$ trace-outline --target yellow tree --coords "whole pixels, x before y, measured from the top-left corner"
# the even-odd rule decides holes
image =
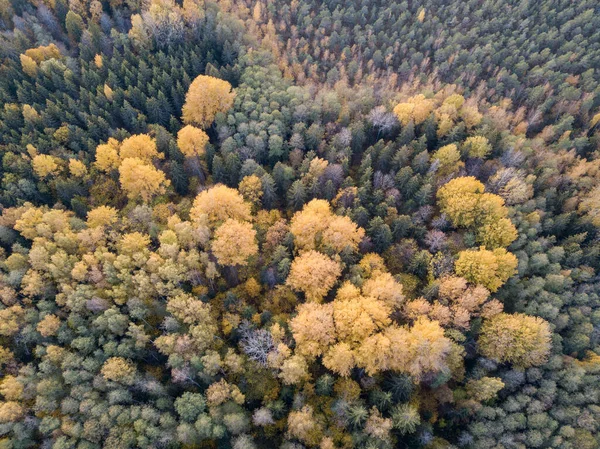
[[[119,167],[120,180],[121,186],[131,200],[140,198],[145,202],[151,201],[152,197],[158,194],[165,194],[167,185],[170,185],[170,181],[166,179],[164,172],[158,170],[141,159],[137,158],[125,158]]]
[[[215,231],[215,238],[212,244],[212,250],[221,265],[247,265],[249,258],[258,252],[258,246],[256,240],[256,233],[251,224],[247,222],[243,222],[233,219],[228,219]]]
[[[251,205],[245,201],[238,191],[223,185],[216,185],[198,194],[194,201],[193,206],[190,211],[190,216],[193,221],[200,222],[206,219],[214,227],[218,226],[229,218],[247,222],[251,219]]]
[[[182,153],[187,157],[200,157],[204,156],[206,147],[209,141],[209,137],[202,129],[189,125],[187,125],[180,130],[177,135],[177,144]]]
[[[455,270],[458,275],[463,277],[469,282],[482,285],[492,292],[496,292],[516,271],[517,263],[517,258],[511,253],[502,248],[491,251],[482,247],[478,250],[471,250],[461,251],[455,265]]]
[[[450,144],[444,146],[440,148],[434,153],[433,158],[434,161],[439,161],[439,167],[438,171],[441,176],[445,176],[456,171],[461,169],[464,165],[460,158],[460,152],[455,144]]]
[[[203,128],[209,127],[213,122],[217,114],[227,112],[233,104],[235,93],[231,91],[231,84],[226,81],[211,76],[199,75],[191,84],[186,95],[185,103],[182,109],[183,119],[184,123],[197,125]]]
[[[360,228],[348,217],[335,215],[331,212],[329,202],[315,199],[306,204],[303,209],[295,214],[291,221],[290,230],[294,236],[296,246],[300,250],[308,250],[319,249],[339,253],[348,247],[355,251],[365,234],[364,229]]]
[[[102,376],[107,380],[118,382],[127,385],[131,385],[134,383],[136,374],[136,368],[132,363],[121,357],[110,357],[104,364],[101,369]]]
[[[469,156],[473,158],[484,158],[490,153],[492,149],[491,145],[489,141],[486,137],[482,136],[471,136],[466,139],[464,143],[467,150]]]
[[[261,205],[259,204],[263,194],[262,185],[261,179],[255,175],[250,175],[243,178],[239,185],[239,190],[243,197],[249,202],[255,206]]]
[[[438,205],[443,213],[447,215],[455,226],[463,226],[467,227],[474,224],[477,216],[479,196],[484,192],[485,188],[483,184],[474,177],[462,177],[451,180],[440,188],[437,193]]]
[[[479,350],[485,356],[502,363],[508,362],[522,368],[542,365],[546,361],[551,349],[551,333],[549,324],[543,319],[523,314],[512,314],[500,313],[484,321],[478,341]]]
[[[119,154],[120,159],[123,160],[129,158],[137,158],[147,163],[151,163],[154,158],[162,159],[165,155],[158,153],[155,139],[146,134],[138,134],[125,139],[120,145]]]
[[[74,159],[70,159],[69,162],[69,171],[72,176],[77,177],[82,177],[86,175],[87,173],[87,169],[86,165],[82,162],[78,160]]]
[[[54,175],[58,173],[59,167],[54,157],[47,155],[36,155],[33,159],[33,168],[37,176],[43,179],[49,176]]]
[[[96,159],[95,163],[96,167],[102,171],[107,172],[118,168],[120,162],[118,150],[119,150],[119,142],[113,138],[109,138],[108,142],[105,144],[98,145],[96,149]]]
[[[321,253],[314,251],[309,251],[302,254],[293,261],[291,267],[286,283],[294,290],[303,292],[308,300],[313,301],[320,301],[326,295],[336,282],[341,273],[341,268],[340,264]]]
[[[455,226],[474,228],[478,242],[490,248],[506,247],[516,239],[518,235],[516,228],[508,218],[508,211],[502,198],[498,195],[485,192],[484,185],[473,177],[460,177],[450,181],[440,188],[437,195],[438,199],[438,204],[442,212],[448,216]]]
[[[290,326],[296,345],[296,351],[308,358],[313,359],[323,354],[335,341],[335,331],[333,319],[333,309],[331,304],[319,304],[312,302],[301,304],[298,308],[298,314],[290,321]]]

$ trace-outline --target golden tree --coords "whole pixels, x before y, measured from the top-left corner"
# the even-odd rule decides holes
[[[294,237],[297,248],[301,250],[329,250],[339,254],[346,248],[356,250],[365,233],[363,229],[359,227],[348,217],[335,215],[331,212],[329,203],[324,200],[315,199],[306,204],[303,209],[295,214],[291,221],[290,230]]]
[[[209,127],[213,122],[217,114],[226,112],[232,107],[235,95],[229,82],[209,76],[199,75],[191,84],[186,95],[185,103],[182,109],[183,119],[184,123],[197,125],[203,128]]]
[[[471,250],[461,251],[455,265],[455,270],[458,275],[463,277],[472,283],[482,285],[492,292],[496,292],[516,271],[517,263],[517,258],[511,253],[502,248],[491,251],[482,247],[478,250]]]
[[[341,268],[340,264],[321,253],[314,251],[308,251],[293,260],[286,284],[295,290],[303,292],[308,300],[313,301],[319,301],[326,295],[336,282],[341,273]]]
[[[54,175],[58,173],[59,167],[54,157],[47,155],[36,155],[33,159],[33,168],[37,176],[43,179],[49,176]]]
[[[204,156],[207,145],[209,141],[209,137],[202,129],[189,125],[188,125],[179,130],[177,137],[177,144],[182,153],[187,157],[200,157]]]
[[[137,158],[147,163],[151,163],[154,158],[164,159],[163,153],[158,153],[155,139],[146,134],[138,134],[125,139],[121,142],[119,150],[119,156],[121,160],[129,158]]]
[[[508,362],[522,368],[542,365],[547,360],[551,347],[551,333],[549,324],[543,319],[523,314],[512,314],[500,313],[484,321],[478,341],[479,350],[485,356],[502,363]]]
[[[213,253],[217,258],[220,264],[225,265],[247,265],[249,258],[258,252],[258,246],[256,240],[256,233],[251,224],[247,222],[243,222],[233,219],[228,219],[215,231],[215,238],[212,244],[212,249]]]
[[[211,226],[218,226],[229,218],[241,221],[249,221],[251,218],[251,205],[245,201],[238,191],[223,185],[216,185],[198,194],[194,201],[192,209],[190,211],[190,216],[193,221],[201,222],[205,216]]]
[[[106,380],[122,383],[126,385],[131,385],[134,383],[136,374],[136,368],[131,362],[121,357],[110,357],[104,364],[101,369],[101,373]]]
[[[118,154],[119,146],[119,142],[113,138],[109,138],[108,143],[99,145],[96,148],[96,159],[95,164],[101,171],[108,172],[118,168],[120,163],[119,152]]]
[[[291,320],[290,325],[296,345],[296,351],[310,359],[313,359],[323,354],[335,341],[335,331],[333,319],[333,309],[331,304],[319,304],[312,302],[299,305],[297,315]]]
[[[137,158],[125,158],[119,167],[120,180],[121,186],[131,200],[140,198],[145,202],[151,201],[152,197],[158,194],[164,194],[166,191],[166,187],[170,185],[170,181],[166,179],[164,172],[158,170],[141,159]]]

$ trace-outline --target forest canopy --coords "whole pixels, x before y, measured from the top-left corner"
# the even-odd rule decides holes
[[[0,0],[0,448],[128,448],[435,449],[600,448],[600,14],[593,0],[524,2],[479,1],[378,1],[195,0]]]

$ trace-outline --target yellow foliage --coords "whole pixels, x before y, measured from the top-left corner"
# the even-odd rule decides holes
[[[435,105],[433,100],[425,98],[425,95],[420,94],[410,98],[406,102],[400,103],[395,107],[393,111],[396,116],[403,126],[405,126],[412,121],[416,124],[421,124],[427,119],[433,110]]]
[[[20,420],[24,413],[22,406],[16,402],[10,401],[9,402],[5,402],[0,405],[0,423],[16,422]]]
[[[144,134],[137,135],[134,135],[122,141],[119,152],[119,156],[122,161],[128,158],[137,158],[147,163],[151,163],[154,158],[164,159],[163,153],[158,153],[155,140],[148,135]]]
[[[182,109],[183,119],[184,123],[197,125],[203,128],[209,127],[213,122],[217,114],[227,112],[233,104],[235,93],[231,91],[231,84],[223,80],[209,76],[199,75],[191,84],[186,95],[185,103]]]
[[[491,152],[492,148],[490,143],[486,137],[482,136],[473,136],[467,138],[464,143],[470,157],[475,158],[484,158]]]
[[[313,443],[313,446],[317,444],[321,437],[321,429],[313,415],[313,410],[311,406],[306,405],[302,409],[290,412],[288,416],[287,423],[288,432],[292,437],[309,444]]]
[[[150,237],[146,235],[136,232],[132,233],[128,233],[123,235],[118,245],[120,253],[127,255],[132,255],[147,250],[150,243]]]
[[[329,250],[339,253],[348,247],[355,251],[364,236],[364,229],[360,228],[347,217],[332,214],[328,201],[315,199],[306,204],[303,209],[294,215],[290,224],[290,230],[294,237],[297,248],[301,250],[312,250],[316,249]]]
[[[116,223],[118,216],[117,211],[115,208],[107,206],[100,206],[88,212],[87,217],[87,225],[89,228],[93,228],[101,226],[107,226]]]
[[[588,193],[583,199],[579,205],[578,210],[580,213],[585,214],[594,226],[600,227],[600,186],[597,186]]]
[[[377,275],[365,281],[362,287],[362,291],[365,296],[370,296],[380,300],[387,304],[390,308],[395,309],[399,308],[404,300],[404,296],[402,294],[402,285],[396,281],[390,273],[378,273]]]
[[[44,337],[49,337],[55,335],[59,328],[61,323],[60,319],[56,315],[48,314],[38,323],[37,327],[37,331]]]
[[[477,380],[473,379],[469,380],[466,385],[466,390],[468,395],[475,400],[481,402],[493,399],[504,386],[504,384],[500,378],[494,377],[483,377]]]
[[[261,199],[263,195],[262,184],[261,180],[258,176],[254,175],[250,175],[243,178],[239,185],[239,192],[241,193],[245,200],[255,205],[259,205]]]
[[[335,341],[335,331],[333,319],[333,308],[331,304],[319,304],[310,302],[299,305],[297,315],[290,321],[290,325],[296,345],[296,351],[308,358],[313,359],[323,354]]]
[[[33,59],[37,63],[41,62],[48,59],[59,58],[61,55],[60,51],[57,46],[53,43],[46,46],[40,46],[35,48],[29,49],[25,53],[25,55]]]
[[[425,8],[421,8],[417,16],[417,20],[421,23],[424,21],[425,17]]]
[[[99,69],[103,67],[103,59],[101,55],[100,54],[96,54],[94,58],[94,62],[97,68],[99,68]]]
[[[479,243],[491,248],[504,247],[510,245],[518,236],[517,230],[507,217],[508,211],[502,198],[497,195],[484,192],[485,186],[473,177],[460,177],[450,181],[440,188],[437,194],[438,204],[442,212],[446,214],[455,226],[475,227]]]
[[[43,179],[51,175],[57,175],[59,167],[56,162],[54,157],[47,155],[35,155],[32,162],[33,168],[37,176]]]
[[[323,365],[338,375],[345,377],[349,376],[352,369],[356,364],[353,350],[349,344],[342,342],[330,347],[323,359]]]
[[[87,173],[87,169],[86,165],[82,162],[78,160],[74,159],[70,159],[69,162],[69,171],[72,176],[78,177],[82,177],[86,175]]]
[[[37,73],[37,69],[38,67],[36,62],[30,57],[24,54],[20,54],[20,60],[23,72],[32,77],[34,77]]]
[[[471,250],[461,251],[455,265],[455,270],[458,275],[463,277],[472,283],[482,285],[492,292],[496,292],[516,271],[517,263],[517,258],[511,253],[502,248],[498,248],[492,251],[484,249],[483,247],[478,250]]]
[[[293,261],[291,267],[286,283],[294,290],[303,292],[309,301],[319,301],[326,295],[336,282],[341,273],[341,268],[340,264],[321,253],[314,251],[309,251],[302,254]]]
[[[382,301],[372,297],[359,296],[354,298],[345,300],[337,298],[333,303],[333,313],[337,336],[340,341],[344,341],[354,345],[358,344],[378,330],[381,330],[391,323],[389,316],[392,309]]]
[[[445,176],[458,170],[464,166],[464,162],[461,162],[460,156],[460,152],[455,144],[449,144],[438,149],[433,155],[433,160],[439,160],[439,172],[441,176]]]
[[[300,384],[309,379],[308,366],[305,359],[302,355],[296,354],[283,361],[279,376],[285,385],[295,385]]]
[[[187,157],[200,157],[204,156],[206,147],[209,141],[209,136],[201,129],[190,125],[188,125],[179,130],[177,137],[177,144],[182,153]]]
[[[31,123],[35,123],[40,119],[40,115],[35,108],[27,104],[24,104],[22,112],[25,120]],[[37,154],[37,151],[33,145],[29,144],[27,146],[28,152],[32,158],[34,156]],[[36,151],[32,154],[32,151],[29,150],[31,149]]]
[[[117,140],[112,138],[109,138],[108,142],[105,144],[98,145],[96,149],[96,159],[95,164],[101,171],[108,172],[114,169],[118,168],[120,161],[118,152],[119,144]]]
[[[136,368],[132,363],[121,357],[110,357],[104,364],[101,369],[101,373],[106,380],[118,382],[127,385],[131,385],[135,382]]]
[[[170,181],[166,179],[164,172],[156,169],[139,158],[125,158],[119,167],[120,183],[122,188],[130,199],[136,199],[140,198],[145,202],[151,201],[152,197],[158,194],[164,194],[166,191],[166,186],[170,185]]]
[[[217,258],[219,263],[223,265],[247,265],[249,258],[258,252],[258,246],[256,240],[256,232],[250,223],[232,219],[228,219],[215,231],[215,238],[212,244],[212,249],[213,253]]]
[[[202,191],[195,199],[190,214],[192,220],[198,222],[203,222],[203,215],[213,227],[217,226],[229,218],[241,221],[249,221],[251,218],[251,207],[249,203],[245,202],[243,198],[237,190],[221,185],[216,185],[207,190]]]
[[[500,313],[484,321],[478,342],[479,349],[482,354],[501,363],[511,363],[520,368],[527,368],[541,365],[546,362],[551,348],[551,333],[549,324],[543,319],[523,314],[512,314]]]
[[[448,216],[455,226],[470,226],[474,224],[476,219],[479,196],[483,193],[485,189],[484,185],[473,177],[459,177],[451,180],[440,188],[437,193],[438,204],[442,212]]]
[[[0,392],[6,400],[11,401],[18,401],[22,396],[24,388],[23,384],[17,380],[17,378],[11,375],[6,375],[2,380],[0,384]]]

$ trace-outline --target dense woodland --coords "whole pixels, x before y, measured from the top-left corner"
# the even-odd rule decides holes
[[[290,0],[0,0],[0,448],[74,448],[373,449],[412,448],[518,449],[525,448],[600,449],[600,9],[594,0],[390,2]]]

